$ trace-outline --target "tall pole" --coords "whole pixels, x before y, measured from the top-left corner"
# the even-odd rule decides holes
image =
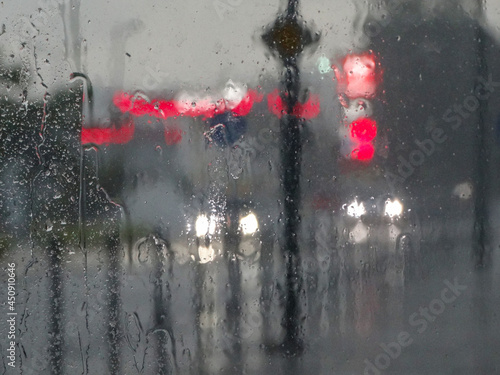
[[[281,181],[283,193],[282,199],[284,230],[284,246],[282,250],[285,261],[285,287],[286,299],[283,323],[285,330],[285,337],[282,348],[287,355],[298,355],[303,348],[300,331],[300,314],[299,299],[301,287],[300,251],[298,240],[300,225],[300,182],[302,143],[301,138],[301,120],[293,114],[298,100],[300,89],[300,72],[298,66],[299,57],[305,47],[314,41],[311,32],[300,24],[298,20],[298,0],[289,0],[284,14],[279,15],[273,26],[263,35],[263,39],[272,51],[276,52],[284,67],[284,79],[282,85],[281,98],[285,106],[285,113],[280,120],[280,131]]]
[[[62,322],[63,308],[63,282],[61,253],[61,249],[57,242],[56,238],[51,238],[48,253],[49,258],[50,298],[50,340],[50,352],[51,375],[57,375],[62,374],[63,362],[63,349],[64,347]]]

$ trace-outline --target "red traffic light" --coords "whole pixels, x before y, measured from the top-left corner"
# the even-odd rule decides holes
[[[377,125],[375,120],[366,117],[362,117],[357,119],[350,124],[350,134],[353,139],[360,142],[370,142],[376,137],[377,133]]]
[[[365,143],[367,144],[362,144],[358,146],[352,151],[351,156],[352,159],[363,161],[368,161],[372,159],[374,155],[375,151],[373,145],[369,143]]]
[[[370,99],[375,97],[379,85],[382,81],[383,72],[377,59],[376,55],[371,52],[367,52],[360,54],[349,54],[342,60],[341,67],[333,66],[336,78],[338,82],[337,89],[338,93],[345,95],[350,99],[363,98]]]

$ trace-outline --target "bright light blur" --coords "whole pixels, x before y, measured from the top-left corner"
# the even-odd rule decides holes
[[[353,217],[358,218],[365,214],[366,212],[365,208],[362,202],[358,203],[356,199],[355,201],[350,204],[347,208],[347,213],[348,215]]]
[[[195,103],[200,100],[200,98],[193,95],[191,95],[186,92],[182,92],[177,96],[177,100],[175,102],[175,106],[178,111],[182,113],[188,112],[188,111],[192,109],[193,105],[193,103]]]
[[[401,215],[403,212],[403,205],[397,199],[393,201],[389,200],[388,199],[385,203],[385,215],[390,217],[391,218],[397,217]]]
[[[338,82],[337,91],[346,95],[349,99],[364,98],[370,99],[375,96],[378,85],[382,80],[382,71],[379,67],[376,56],[371,53],[364,53],[362,54],[349,54],[343,60],[341,68],[334,66],[335,75]]]
[[[215,232],[216,228],[216,224],[217,220],[215,216],[212,216],[211,215],[209,224],[208,229],[209,234],[213,235]]]
[[[453,191],[453,195],[454,195],[461,199],[466,200],[471,198],[473,193],[473,188],[472,184],[468,182],[464,182],[457,185],[455,187]]]
[[[331,64],[329,59],[324,55],[320,56],[317,61],[318,69],[321,74],[324,74],[328,73],[334,69],[331,68]]]
[[[211,245],[209,247],[201,246],[198,247],[198,251],[200,260],[200,263],[203,264],[208,263],[214,260],[215,256],[215,251]]]
[[[240,219],[240,227],[244,235],[248,235],[253,234],[258,230],[258,222],[256,217],[255,214],[251,213],[250,214]]]
[[[356,159],[362,161],[368,161],[372,159],[374,155],[375,151],[375,150],[372,144],[368,143],[365,143],[361,144],[352,151],[351,156],[352,159]]]
[[[226,107],[231,110],[237,106],[243,99],[247,93],[247,90],[245,86],[236,83],[230,80],[226,84],[226,86],[223,91],[223,98],[226,102]]]
[[[199,215],[196,220],[195,227],[196,235],[199,237],[205,236],[209,231],[210,225],[210,223],[208,219],[205,215]]]
[[[350,133],[352,138],[363,143],[372,141],[377,135],[377,126],[376,121],[370,118],[366,117],[362,117],[353,121],[350,125]]]

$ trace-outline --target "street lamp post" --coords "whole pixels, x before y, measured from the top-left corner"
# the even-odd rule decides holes
[[[311,31],[299,23],[298,8],[299,0],[289,0],[284,14],[278,16],[275,22],[263,36],[263,40],[282,62],[284,67],[284,79],[281,94],[285,112],[280,120],[281,170],[281,182],[283,190],[282,200],[284,228],[284,245],[283,252],[286,266],[285,275],[286,283],[285,287],[286,301],[283,322],[285,330],[285,337],[282,347],[288,355],[295,355],[301,352],[302,346],[300,335],[299,298],[301,286],[300,254],[298,240],[300,221],[300,181],[302,145],[301,136],[301,124],[302,120],[295,115],[293,110],[297,103],[300,89],[300,74],[298,65],[299,57],[306,46],[318,40],[318,36],[313,36]]]

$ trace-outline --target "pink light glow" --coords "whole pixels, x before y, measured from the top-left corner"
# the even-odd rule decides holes
[[[318,116],[320,112],[320,100],[318,95],[311,95],[305,103],[297,103],[293,109],[293,115],[302,118],[309,120]],[[277,89],[268,94],[267,100],[268,104],[268,110],[274,115],[281,119],[283,115],[287,113],[282,99]]]
[[[139,96],[135,96],[122,92],[117,92],[113,98],[113,102],[117,108],[124,113],[128,112],[135,116],[140,116],[149,115],[164,119],[170,117],[186,116],[193,117],[203,116],[205,118],[211,118],[218,114],[224,113],[228,109],[224,99],[215,100],[209,97],[193,99],[170,100],[154,99],[149,102],[145,99]],[[252,108],[254,103],[262,101],[263,95],[253,90],[249,90],[243,98],[234,108],[230,109],[233,114],[237,116],[243,116],[248,115]]]
[[[304,103],[297,103],[294,108],[293,113],[295,116],[309,120],[318,116],[320,112],[320,101],[318,95],[311,95],[308,100]]]
[[[283,114],[287,113],[286,112],[284,106],[284,104],[277,88],[274,91],[269,94],[268,95],[267,99],[269,112],[273,114],[280,119],[282,118]]]
[[[180,112],[177,110],[175,101],[153,100],[150,102],[143,98],[138,96],[135,97],[126,93],[120,92],[116,92],[113,98],[113,102],[117,108],[124,113],[128,112],[135,116],[142,116],[148,114],[156,117],[163,118],[179,116]]]
[[[365,143],[367,144],[362,144],[353,150],[351,155],[353,159],[356,159],[362,161],[368,161],[372,159],[375,151],[373,145],[369,143]]]
[[[245,116],[249,114],[255,102],[261,102],[263,99],[264,95],[257,92],[253,90],[249,90],[246,95],[243,99],[237,106],[232,109],[232,112],[237,116]]]
[[[347,96],[349,99],[362,98],[370,99],[374,97],[378,89],[378,85],[382,82],[383,72],[375,55],[371,52],[367,52],[362,54],[351,54],[346,56],[342,61],[342,68],[340,69],[334,65],[333,67],[338,84],[337,89],[338,94]]]
[[[111,128],[82,128],[81,135],[81,144],[95,144],[99,145],[120,144],[125,144],[129,142],[133,138],[135,129],[133,122],[130,123],[121,127],[117,129],[114,124]]]

